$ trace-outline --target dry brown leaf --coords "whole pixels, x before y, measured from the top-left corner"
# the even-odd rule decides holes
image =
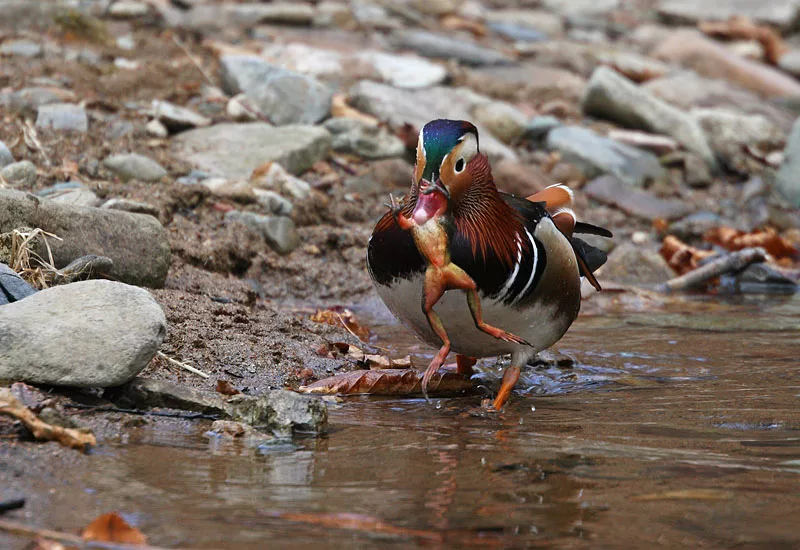
[[[372,116],[362,112],[350,106],[347,102],[348,96],[342,93],[333,95],[331,107],[331,115],[334,117],[342,117],[355,119],[363,122],[374,127],[379,125],[379,120]]]
[[[357,365],[362,368],[377,369],[407,369],[413,366],[409,354],[401,359],[392,359],[385,355],[368,353],[356,346],[346,343],[339,342],[327,345],[318,350],[319,354],[333,358],[341,357]]]
[[[787,240],[782,237],[772,228],[768,228],[747,233],[730,227],[719,227],[708,231],[702,239],[731,251],[736,251],[746,248],[759,247],[763,248],[776,259],[793,258],[798,254],[798,250]]]
[[[370,332],[368,328],[360,324],[356,319],[354,314],[348,309],[336,306],[329,309],[323,310],[319,310],[311,316],[311,320],[318,323],[323,323],[335,326],[342,326],[362,341],[367,341],[370,336]]]
[[[120,515],[115,512],[111,512],[98,517],[89,524],[83,531],[81,535],[84,540],[90,541],[123,543],[137,545],[145,545],[147,541],[143,533],[137,529],[129,525]]]
[[[673,235],[669,235],[664,238],[660,251],[661,255],[672,269],[677,273],[682,275],[696,269],[703,260],[715,255],[713,251],[700,250],[685,243]]]
[[[729,500],[733,497],[733,493],[729,491],[714,489],[685,489],[683,490],[673,490],[656,493],[645,494],[631,497],[631,500],[636,501],[680,500],[702,500],[706,501]]]
[[[25,406],[14,396],[9,388],[0,388],[0,413],[21,421],[36,439],[56,441],[62,445],[77,449],[85,452],[91,446],[96,445],[96,440],[93,434],[74,429],[51,425],[41,420],[38,416]]]
[[[360,394],[383,395],[404,395],[421,394],[421,383],[424,372],[413,369],[383,369],[379,370],[362,370],[338,375],[318,381],[307,386],[301,386],[298,390],[304,393],[353,395]],[[455,373],[439,371],[431,378],[428,388],[428,394],[443,394],[464,393],[472,390],[473,386],[469,378]]]
[[[766,62],[773,65],[777,64],[780,57],[789,50],[779,33],[769,26],[756,24],[745,16],[733,16],[728,21],[716,22],[702,22],[697,26],[704,34],[715,37],[729,39],[756,40],[762,45]]]
[[[236,395],[242,392],[233,387],[233,385],[229,381],[222,379],[218,379],[216,383],[215,390],[219,393],[228,396]]]
[[[477,38],[481,38],[487,35],[487,29],[485,25],[477,21],[465,18],[454,14],[450,14],[441,18],[440,23],[443,28],[456,31],[463,30],[470,32]]]

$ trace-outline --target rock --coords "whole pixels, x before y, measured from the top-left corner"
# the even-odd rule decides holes
[[[256,196],[253,188],[248,182],[240,180],[229,180],[225,178],[208,178],[199,183],[210,190],[212,194],[218,197],[227,199],[246,204],[256,202]]]
[[[486,128],[496,137],[505,144],[513,144],[523,137],[528,127],[528,117],[515,107],[507,103],[498,101],[494,101],[486,103],[478,104],[473,110],[473,115],[476,121]]]
[[[610,131],[607,137],[618,142],[634,147],[647,150],[657,155],[662,155],[677,151],[678,147],[677,142],[670,138],[662,135],[649,134],[644,132],[614,129]]]
[[[110,257],[115,265],[111,275],[116,280],[132,284],[158,288],[163,286],[170,263],[170,250],[165,230],[154,217],[112,210],[64,205],[53,201],[42,200],[22,192],[0,189],[0,233],[5,233],[21,227],[34,227],[58,235],[62,240],[49,239],[48,243],[52,251],[56,267],[61,268],[78,258],[90,254]],[[40,245],[36,251],[41,257],[47,257],[47,252]]]
[[[281,434],[302,433],[309,433],[320,434],[326,430],[328,419],[327,407],[321,399],[308,397],[289,390],[273,390],[254,398],[238,395],[232,397],[228,401],[233,408],[231,416],[236,419],[257,427],[266,427]]]
[[[474,66],[511,64],[515,61],[510,57],[496,50],[487,48],[468,41],[459,39],[422,30],[405,30],[393,35],[393,41],[397,47],[403,49],[411,49],[426,57],[446,59],[454,59],[466,65]]]
[[[726,20],[734,16],[739,16],[780,27],[786,31],[796,23],[798,15],[798,4],[796,0],[770,0],[766,3],[762,0],[716,0],[712,2],[698,2],[694,0],[661,0],[658,4],[658,12],[661,17],[669,22],[683,24],[695,24],[702,21],[712,20],[717,21]]]
[[[497,24],[507,25],[512,25],[532,30],[542,34],[545,38],[558,36],[564,33],[564,23],[563,18],[555,14],[545,11],[533,9],[511,9],[507,10],[491,10],[486,13],[485,17],[486,21],[494,31]]]
[[[789,110],[767,102],[755,94],[740,88],[722,80],[704,78],[691,71],[684,71],[646,82],[642,87],[650,93],[679,108],[688,110],[694,108],[708,107],[713,108],[724,108],[748,114],[763,115],[787,133],[790,129],[794,116]]]
[[[0,172],[0,176],[7,182],[12,185],[22,187],[30,187],[36,182],[37,174],[36,166],[31,162],[26,160],[24,161],[16,162],[6,165]]]
[[[739,285],[748,286],[758,286],[783,287],[790,292],[795,292],[798,286],[796,282],[778,269],[766,263],[757,263],[748,266],[736,275],[736,280]]]
[[[503,160],[492,166],[493,176],[496,184],[500,190],[521,197],[526,197],[544,189],[549,186],[559,183],[540,170],[537,166],[530,164],[521,164],[515,161]]]
[[[178,157],[209,173],[233,179],[248,179],[255,168],[271,161],[278,162],[290,172],[296,174],[306,170],[319,160],[324,159],[331,150],[331,136],[324,128],[297,125],[293,126],[274,127],[264,123],[230,123],[192,130],[180,134],[173,139]]]
[[[520,102],[543,102],[555,99],[579,99],[584,90],[586,81],[581,77],[569,71],[558,68],[525,63],[519,66],[509,67],[502,66],[473,69],[467,72],[465,76],[465,84],[476,91],[488,95],[509,101]]]
[[[265,24],[288,25],[310,25],[314,17],[314,8],[310,3],[296,1],[288,2],[278,2],[266,4],[251,3],[247,4],[236,4],[226,7],[233,23],[241,23],[252,25],[261,23]]]
[[[712,182],[712,175],[707,165],[697,156],[687,152],[684,156],[684,180],[687,185],[694,188],[707,188]]]
[[[83,206],[87,207],[96,206],[98,201],[97,195],[90,189],[80,184],[71,187],[69,183],[62,186],[56,185],[38,192],[36,194],[57,203],[74,206]]]
[[[545,139],[551,130],[563,125],[559,119],[553,116],[534,116],[528,123],[524,134],[526,138],[533,140],[541,140]]]
[[[4,168],[6,166],[15,162],[14,156],[13,155],[7,146],[3,141],[0,141],[0,168]]]
[[[604,15],[616,9],[620,6],[620,0],[543,0],[542,6],[553,12],[557,13],[564,16],[580,16],[587,17]]]
[[[264,429],[276,432],[280,435],[289,435],[293,433],[308,433],[321,434],[326,430],[328,420],[327,407],[321,399],[300,394],[287,390],[272,390],[258,396],[251,396],[240,394],[225,398],[220,394],[193,389],[166,381],[143,378],[136,378],[121,389],[116,399],[117,403],[124,406],[147,407],[164,407],[218,415]]]
[[[270,121],[277,125],[298,124],[315,124],[329,115],[333,91],[325,85],[311,77],[290,71],[268,63],[257,56],[241,55],[223,55],[220,60],[224,90],[232,95],[244,93]]]
[[[753,92],[768,97],[800,97],[800,84],[792,77],[761,63],[740,57],[720,44],[695,31],[688,31],[678,31],[672,34],[653,51],[652,55],[669,62],[678,63],[706,77],[727,80]]]
[[[112,198],[103,203],[100,207],[104,209],[118,210],[132,213],[149,215],[158,218],[159,210],[155,206],[142,202],[121,198]]]
[[[133,0],[118,0],[108,8],[108,14],[114,18],[123,19],[131,19],[141,17],[149,13],[149,8],[146,3]]]
[[[126,181],[134,179],[147,182],[153,182],[160,181],[163,177],[167,175],[167,171],[157,162],[149,158],[138,154],[133,153],[129,154],[116,154],[108,156],[103,162],[104,166],[118,176],[122,181]]]
[[[348,5],[334,1],[323,0],[317,4],[312,23],[314,27],[323,28],[330,28],[347,29],[354,28],[356,24],[355,18]]]
[[[192,128],[209,126],[212,121],[208,118],[197,113],[189,109],[175,105],[165,101],[153,100],[151,106],[150,115],[164,124],[171,132],[178,132]]]
[[[613,206],[631,215],[651,221],[658,219],[670,220],[682,217],[689,213],[689,206],[681,200],[673,199],[661,199],[645,191],[632,188],[613,176],[602,176],[587,184],[583,191],[588,197],[599,202]]]
[[[784,145],[786,136],[782,131],[763,116],[755,115],[746,115],[723,109],[693,109],[691,112],[705,132],[709,142],[716,155],[723,160],[729,169],[745,172],[749,172],[744,147],[748,146],[767,151],[778,149]]]
[[[66,266],[60,269],[53,279],[53,284],[58,285],[73,283],[77,281],[100,278],[107,279],[113,268],[113,260],[103,256],[91,255],[87,255],[75,260]]]
[[[549,132],[546,142],[548,149],[560,151],[563,159],[579,167],[588,178],[603,174],[612,174],[627,185],[640,187],[653,180],[662,180],[666,178],[666,174],[656,157],[650,153],[600,136],[589,130],[583,128],[566,126],[553,129]]]
[[[233,210],[227,213],[224,220],[229,223],[239,223],[245,226],[257,234],[261,235],[274,250],[280,254],[288,254],[300,245],[300,238],[294,223],[290,218],[283,216],[266,216],[253,213]]]
[[[690,215],[669,225],[668,234],[674,235],[684,241],[690,241],[701,237],[710,230],[719,227],[731,224],[725,222],[721,217],[714,213],[706,211],[701,211]]]
[[[38,292],[14,271],[4,263],[0,263],[0,305],[3,305],[21,300]]]
[[[792,49],[780,56],[778,62],[778,66],[784,71],[795,77],[800,77],[800,49]]]
[[[278,190],[293,197],[295,200],[304,201],[309,197],[312,189],[308,183],[290,174],[277,162],[270,162],[266,168],[256,172],[250,181],[250,185],[260,189]]]
[[[375,3],[370,0],[351,0],[350,7],[353,17],[360,28],[372,29],[389,30],[399,28],[402,26],[398,20],[390,16],[384,7]]]
[[[408,189],[412,180],[412,167],[403,159],[387,159],[370,163],[367,169],[361,174],[346,179],[344,184],[348,191],[356,192],[364,195],[383,196],[390,191],[398,189]]]
[[[252,189],[257,202],[262,205],[267,212],[272,215],[283,216],[289,216],[292,212],[294,208],[292,203],[290,201],[274,191],[261,189]]]
[[[290,43],[275,43],[267,45],[262,51],[260,57],[264,60],[275,66],[288,70],[317,78],[322,77],[335,80],[346,71],[345,66],[352,64],[355,60],[338,51],[314,47],[298,42]]]
[[[79,105],[64,103],[56,103],[39,106],[36,122],[37,128],[48,128],[58,131],[73,131],[84,132],[88,131],[88,117],[84,109]]]
[[[608,260],[596,273],[600,280],[607,280],[622,284],[658,284],[669,280],[676,275],[657,251],[645,246],[639,246],[629,243],[622,243],[615,247],[608,256]]]
[[[787,198],[795,207],[800,207],[800,119],[796,119],[784,151],[784,161],[779,170],[776,177],[775,184],[777,188],[785,198]]]
[[[472,111],[478,105],[492,100],[463,88],[433,87],[422,90],[403,90],[371,81],[363,81],[350,89],[351,105],[386,122],[394,129],[399,129],[408,123],[418,130],[426,123],[435,118],[443,118],[467,120],[472,119]],[[503,158],[516,159],[516,153],[496,138],[482,125],[478,124],[481,151],[489,155],[492,160]]]
[[[165,125],[158,120],[151,120],[146,124],[145,129],[149,135],[158,138],[165,138],[169,136],[169,131]]]
[[[67,103],[74,102],[76,98],[75,94],[70,91],[54,87],[29,87],[3,96],[3,102],[10,110],[22,112],[25,111],[36,113],[42,105],[57,103]]]
[[[0,44],[0,56],[20,57],[29,58],[36,58],[42,56],[44,50],[40,44],[27,40],[9,40]]]
[[[246,95],[247,94],[238,94],[230,99],[226,105],[226,114],[234,120],[240,122],[249,122],[258,120],[261,115],[260,111]]]
[[[324,127],[330,131],[333,136],[332,145],[333,151],[356,154],[366,159],[374,159],[403,156],[405,152],[405,145],[397,136],[377,126],[370,125],[358,120],[349,118],[333,118],[326,121]]]
[[[464,3],[464,0],[411,0],[410,5],[416,10],[423,14],[432,16],[439,17],[457,12]]]
[[[694,118],[662,101],[611,69],[600,66],[593,74],[588,84],[582,103],[583,110],[588,115],[611,120],[627,127],[671,136],[689,150],[698,154],[711,166],[716,166],[715,158],[702,129]]]
[[[0,379],[52,385],[82,387],[110,387],[126,383],[144,369],[158,350],[166,334],[166,319],[161,307],[146,290],[112,281],[95,280],[54,287],[39,292],[21,301],[3,306],[0,322],[0,332],[3,336],[3,345],[0,349]]]
[[[372,65],[384,81],[396,87],[413,89],[418,88],[425,88],[443,83],[447,76],[447,70],[442,66],[414,56],[389,54],[384,52],[371,51],[358,54],[356,59],[366,62]]]

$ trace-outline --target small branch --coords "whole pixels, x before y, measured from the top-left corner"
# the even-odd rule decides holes
[[[12,535],[34,538],[41,538],[56,541],[73,545],[78,548],[86,548],[110,550],[167,550],[159,547],[118,543],[111,542],[91,541],[85,540],[80,536],[69,533],[54,531],[47,529],[34,527],[11,521],[4,520],[0,520],[0,532],[10,533]]]
[[[188,49],[180,40],[177,36],[173,34],[173,40],[176,45],[180,48],[189,60],[190,60],[211,86],[216,86],[214,81],[209,74],[191,54]]]
[[[729,254],[713,261],[679,277],[670,280],[662,285],[661,290],[665,292],[672,292],[690,289],[698,286],[711,279],[726,273],[739,271],[752,264],[766,261],[767,253],[763,248],[746,248]]]
[[[21,421],[33,435],[36,439],[47,440],[53,440],[65,446],[77,449],[83,452],[90,446],[96,445],[96,440],[93,434],[49,424],[43,421],[15,397],[8,388],[0,388],[0,413]]]
[[[25,498],[17,498],[4,501],[0,501],[0,515],[5,513],[11,511],[18,509],[23,508],[26,502]]]
[[[190,365],[181,362],[169,357],[161,351],[157,351],[157,355],[172,364],[190,372],[197,375],[207,379],[210,378],[210,375]]]

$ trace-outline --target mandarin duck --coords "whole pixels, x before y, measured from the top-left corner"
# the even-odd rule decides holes
[[[522,367],[540,351],[553,345],[562,337],[580,312],[581,282],[583,278],[601,290],[593,272],[606,261],[605,254],[573,235],[579,232],[611,237],[610,231],[577,220],[572,208],[573,192],[560,183],[524,199],[497,190],[487,156],[480,152],[478,130],[470,122],[439,119],[427,123],[419,133],[411,190],[399,203],[390,195],[389,211],[379,220],[368,242],[367,267],[379,295],[394,315],[423,341],[439,348],[423,377],[422,389],[427,398],[427,385],[452,349],[456,354],[457,372],[469,376],[477,358],[511,354],[511,364],[505,369],[500,389],[491,407],[501,410],[519,378]]]

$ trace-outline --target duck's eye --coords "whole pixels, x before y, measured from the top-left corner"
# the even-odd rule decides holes
[[[465,161],[463,157],[458,159],[456,163],[454,168],[456,173],[460,173],[464,171],[465,165]]]

